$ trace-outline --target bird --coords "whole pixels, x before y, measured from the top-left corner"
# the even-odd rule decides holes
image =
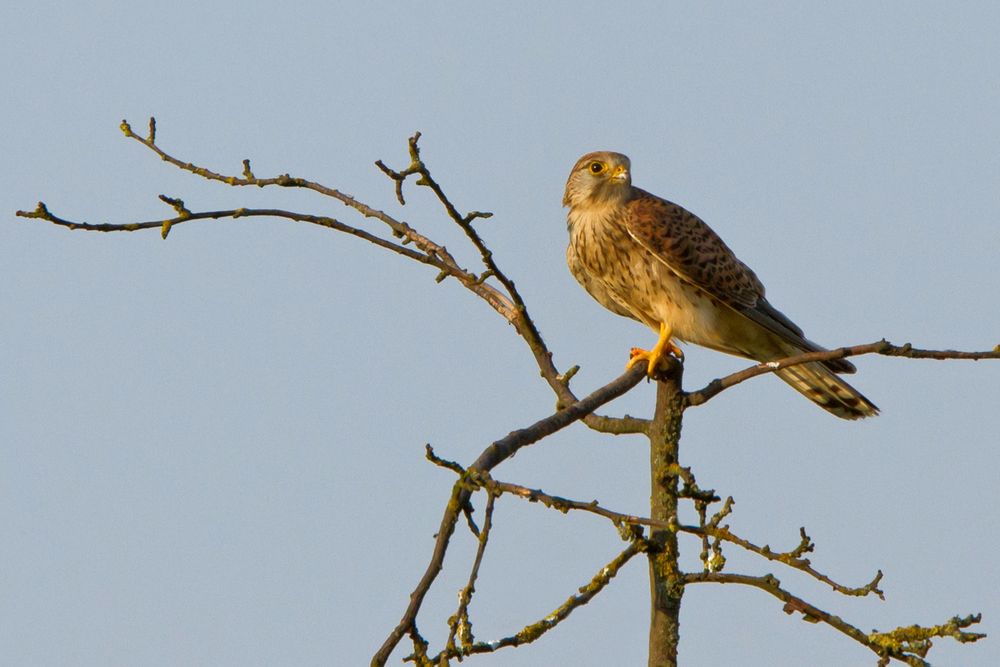
[[[613,313],[639,321],[658,333],[657,343],[649,350],[632,348],[628,368],[645,361],[651,378],[669,354],[682,360],[684,354],[674,341],[686,342],[764,363],[807,352],[825,350],[805,337],[802,329],[768,302],[762,282],[703,220],[681,206],[632,185],[630,158],[618,152],[601,151],[584,154],[571,169],[564,193],[569,239],[566,256],[571,274],[596,301]],[[837,375],[856,372],[854,365],[843,359],[792,365],[775,371],[782,380],[825,410],[843,419],[853,420],[878,415],[877,406]]]

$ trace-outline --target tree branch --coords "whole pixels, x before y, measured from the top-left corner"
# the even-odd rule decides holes
[[[646,419],[633,417],[628,415],[620,417],[613,417],[598,415],[594,414],[589,416],[583,420],[586,425],[593,430],[599,432],[612,435],[639,434],[644,434],[648,432],[650,421]]]
[[[537,502],[548,508],[564,513],[573,510],[582,511],[600,516],[609,520],[618,528],[625,525],[644,526],[665,529],[678,529],[676,523],[659,521],[644,517],[614,511],[601,506],[597,500],[586,502],[549,494],[540,489],[529,488],[521,485],[497,480],[486,474],[475,475],[475,481],[487,490],[499,494],[507,493],[533,503]]]
[[[601,506],[598,500],[581,501],[547,493],[542,490],[499,480],[484,472],[467,471],[457,464],[440,459],[431,453],[427,456],[437,464],[450,469],[460,475],[466,475],[471,482],[495,495],[510,494],[530,502],[537,502],[548,508],[564,513],[572,510],[590,513],[610,520],[614,526],[620,530],[622,526],[642,526],[685,533],[696,536],[710,537],[733,544],[773,562],[779,562],[800,571],[829,586],[835,591],[844,595],[862,597],[873,594],[884,600],[884,593],[878,586],[884,574],[879,570],[869,583],[858,587],[849,587],[836,582],[827,575],[813,568],[810,559],[801,557],[806,553],[814,551],[815,545],[804,529],[800,527],[800,543],[793,549],[783,552],[775,552],[767,545],[761,547],[732,533],[728,525],[720,526],[710,522],[702,526],[679,524],[674,517],[665,521],[619,512]],[[720,571],[723,564],[717,564],[712,571]],[[732,503],[731,497],[726,504],[727,509]],[[689,497],[682,492],[678,497]]]
[[[509,320],[531,350],[542,376],[556,394],[561,404],[575,401],[576,397],[569,388],[569,379],[576,372],[572,370],[562,375],[552,362],[552,355],[528,312],[525,302],[513,282],[500,268],[493,255],[473,225],[474,219],[491,217],[492,213],[473,211],[463,216],[450,200],[420,157],[419,139],[421,135],[418,131],[408,140],[410,165],[402,171],[396,171],[388,167],[380,160],[375,165],[395,182],[397,200],[405,205],[402,189],[404,181],[411,175],[418,176],[416,183],[431,189],[451,220],[459,226],[479,253],[485,270],[482,275],[495,278],[502,286],[513,305],[514,316]],[[619,433],[639,433],[644,426],[633,421],[614,422],[596,417],[585,421],[590,425],[613,430]]]
[[[810,362],[827,361],[874,353],[882,355],[918,359],[953,360],[971,360],[1000,359],[1000,344],[990,351],[966,352],[947,350],[929,350],[913,348],[909,343],[899,346],[894,345],[883,339],[877,342],[849,347],[843,347],[827,351],[805,353],[756,365],[713,381],[700,390],[687,393],[685,403],[686,407],[702,405],[723,391],[754,377],[792,366]]]
[[[761,547],[732,533],[729,526],[708,526],[702,527],[682,525],[677,530],[691,534],[708,536],[731,543],[771,561],[778,562],[805,573],[817,580],[828,585],[835,591],[844,595],[862,597],[873,594],[884,600],[884,593],[878,586],[884,574],[879,570],[870,582],[860,587],[848,587],[838,583],[812,567],[810,559],[801,557],[804,553],[813,551],[815,546],[803,528],[799,528],[801,539],[799,545],[787,552],[773,552],[768,545]],[[716,572],[722,567],[715,567]]]
[[[986,634],[963,632],[964,628],[979,622],[981,616],[973,615],[963,618],[954,617],[949,623],[929,628],[913,626],[884,633],[874,632],[869,635],[837,616],[824,611],[783,589],[778,579],[769,574],[761,577],[745,575],[713,572],[685,573],[684,584],[703,583],[731,583],[752,586],[768,593],[785,603],[783,610],[788,614],[799,612],[807,622],[823,622],[865,646],[884,659],[891,658],[916,667],[930,667],[928,663],[923,659],[930,647],[932,637],[950,636],[961,642],[973,642],[985,637]]]
[[[533,642],[567,618],[575,609],[588,603],[607,586],[625,564],[633,557],[644,550],[645,546],[641,540],[634,540],[626,548],[607,564],[602,567],[589,583],[581,587],[578,594],[572,596],[543,619],[528,625],[515,634],[498,640],[487,642],[476,642],[467,647],[456,649],[445,649],[426,663],[428,666],[444,664],[442,661],[452,657],[461,657],[473,654],[490,653],[506,647],[515,647]],[[403,660],[422,664],[412,655]]]
[[[476,554],[466,586],[460,591],[458,608],[454,616],[449,619],[449,634],[445,646],[445,651],[456,653],[460,650],[456,647],[455,640],[457,634],[462,650],[466,650],[471,646],[474,640],[471,623],[468,613],[468,607],[475,591],[475,585],[488,541],[490,533],[495,502],[497,495],[492,492],[487,492],[487,501],[484,513],[483,527],[478,536],[478,545]]]

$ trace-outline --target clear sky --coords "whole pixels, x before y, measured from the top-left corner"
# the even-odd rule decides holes
[[[1000,343],[1000,5],[993,3],[350,3],[5,3],[0,11],[6,101],[0,108],[0,532],[0,641],[4,663],[23,665],[364,665],[400,616],[428,557],[453,476],[422,461],[427,441],[443,456],[468,463],[491,441],[552,412],[554,401],[523,344],[499,317],[451,281],[435,285],[433,271],[320,227],[260,219],[184,224],[163,241],[157,233],[90,235],[13,217],[43,198],[58,215],[95,222],[148,221],[171,213],[155,195],[182,197],[193,210],[243,206],[285,207],[379,228],[312,192],[231,190],[179,172],[118,132],[122,117],[139,129],[155,114],[161,144],[183,159],[235,174],[248,157],[260,176],[289,172],[338,187],[405,219],[473,261],[428,195],[410,188],[411,205],[401,209],[374,160],[405,167],[407,136],[420,129],[425,159],[460,208],[494,211],[479,228],[522,291],[560,367],[582,365],[573,386],[582,395],[620,374],[630,346],[652,344],[653,333],[604,310],[577,286],[564,266],[563,183],[578,155],[605,148],[631,155],[635,183],[698,212],[761,277],[774,304],[827,346],[889,340],[930,348],[988,349]],[[815,603],[869,631],[981,611],[990,640],[969,647],[942,640],[931,656],[940,665],[1000,665],[1000,472],[1000,362],[934,362],[865,357],[852,381],[884,410],[865,423],[844,423],[817,409],[774,378],[758,378],[687,414],[681,453],[702,484],[737,499],[733,530],[761,544],[790,549],[804,525],[818,544],[813,564],[845,584],[861,585],[882,567],[887,601],[842,599],[823,587],[729,550],[731,571],[770,572]],[[472,612],[478,639],[496,639],[548,614],[623,546],[610,524],[502,498]],[[874,665],[868,651],[824,626],[805,624],[758,590],[702,585],[684,596],[681,654],[684,665]],[[599,437],[578,424],[498,468],[496,477],[641,515],[648,504],[647,455],[642,439]],[[535,645],[473,660],[476,665],[644,665],[648,611],[646,565],[636,559],[601,596]],[[472,553],[472,540],[462,535],[419,621],[438,647]],[[694,389],[747,363],[688,347],[686,385]],[[648,416],[655,388],[644,383],[608,410]],[[693,568],[699,546],[688,540],[684,560]]]

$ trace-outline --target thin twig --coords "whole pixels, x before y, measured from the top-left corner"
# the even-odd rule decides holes
[[[794,595],[781,587],[779,580],[772,575],[758,576],[713,572],[685,573],[684,584],[705,583],[733,583],[755,587],[768,593],[785,603],[783,610],[787,613],[799,612],[807,622],[823,622],[865,646],[881,657],[888,657],[916,667],[930,667],[916,650],[925,654],[930,644],[907,643],[903,639],[891,640],[901,629],[886,633],[873,632],[870,636],[837,616],[824,611]],[[929,635],[920,637],[927,643],[930,637],[951,636],[961,642],[973,642],[984,637],[984,634],[963,632],[964,628],[979,622],[980,616],[974,615],[962,619],[954,618],[950,623],[932,628],[921,628],[922,633],[911,632],[910,637],[916,634]]]
[[[449,634],[446,643],[446,650],[457,652],[455,641],[457,634],[462,650],[470,647],[474,640],[471,623],[468,613],[468,607],[475,591],[475,585],[488,541],[492,524],[492,519],[496,497],[495,493],[487,491],[487,501],[484,513],[483,527],[479,533],[477,551],[466,586],[459,593],[459,605],[454,616],[449,621]]]
[[[446,649],[430,660],[433,664],[440,664],[439,661],[452,657],[459,657],[473,654],[490,653],[506,647],[515,647],[533,642],[567,618],[576,609],[588,603],[607,586],[625,564],[633,557],[644,550],[645,544],[638,540],[632,542],[619,554],[599,570],[589,583],[579,589],[579,593],[570,597],[550,614],[535,623],[527,625],[517,633],[498,640],[486,642],[476,642],[467,647],[456,649]],[[414,656],[408,656],[405,661],[414,661]]]
[[[489,473],[463,469],[459,464],[438,458],[431,450],[428,456],[434,463],[452,470],[473,484],[497,495],[507,493],[531,502],[536,502],[562,513],[572,510],[588,512],[610,520],[615,527],[630,525],[664,529],[727,542],[774,562],[779,562],[800,571],[829,586],[834,590],[844,595],[862,597],[873,594],[884,600],[884,593],[878,586],[884,574],[879,570],[869,583],[858,587],[848,587],[835,581],[827,575],[815,569],[808,558],[803,558],[804,554],[813,551],[815,546],[804,528],[800,528],[800,543],[786,552],[775,552],[767,545],[761,547],[734,534],[729,527],[716,525],[722,518],[728,515],[732,504],[732,498],[728,499],[723,508],[706,525],[696,526],[681,524],[674,521],[659,521],[646,517],[619,512],[604,507],[596,500],[585,502],[547,493],[542,490],[495,479]]]
[[[377,219],[388,226],[395,237],[403,239],[403,243],[412,243],[427,255],[439,258],[450,270],[441,272],[440,277],[448,275],[463,276],[462,283],[481,297],[510,322],[517,318],[517,306],[495,288],[477,281],[478,277],[462,268],[445,247],[432,241],[406,223],[368,205],[341,191],[314,181],[285,174],[268,178],[258,178],[252,173],[249,160],[244,160],[242,176],[225,175],[177,158],[163,150],[155,141],[155,118],[150,118],[151,131],[148,137],[136,135],[127,121],[123,120],[120,127],[126,137],[138,142],[153,152],[166,162],[205,179],[236,187],[255,186],[261,188],[272,186],[307,189],[332,198],[353,209],[365,217]]]
[[[551,509],[564,513],[573,510],[588,512],[608,519],[617,527],[624,525],[632,525],[672,529],[676,529],[676,524],[665,522],[656,521],[649,518],[613,511],[601,506],[597,500],[588,502],[580,501],[546,493],[540,489],[535,489],[512,483],[496,480],[486,475],[474,477],[480,483],[487,489],[497,493],[507,493],[531,502],[537,502]]]
[[[760,547],[745,539],[733,534],[728,526],[716,526],[708,525],[703,527],[682,525],[677,528],[683,532],[710,537],[731,543],[771,561],[780,562],[792,568],[803,572],[817,580],[828,585],[834,590],[844,595],[862,597],[873,594],[884,600],[884,592],[877,587],[884,575],[880,569],[870,582],[860,587],[848,587],[838,583],[826,575],[813,568],[810,559],[802,557],[802,554],[813,550],[815,546],[803,528],[800,528],[800,544],[788,552],[773,552],[768,545]]]
[[[242,208],[192,213],[188,211],[173,218],[122,224],[75,222],[61,218],[51,213],[43,202],[39,202],[37,208],[32,212],[20,211],[15,212],[19,217],[41,219],[69,229],[100,232],[129,232],[157,228],[161,229],[165,225],[176,226],[189,221],[212,219],[261,217],[280,218],[309,223],[346,233],[419,262],[431,265],[460,279],[467,279],[467,275],[442,261],[439,257],[422,253],[400,244],[380,237],[327,216],[320,216],[279,209],[262,209]],[[159,197],[170,203],[176,203],[183,207],[182,200],[173,200],[162,195]]]
[[[561,376],[552,361],[552,355],[528,312],[522,297],[511,279],[502,271],[493,258],[493,254],[472,224],[475,219],[488,217],[493,214],[475,211],[463,216],[446,195],[421,158],[419,144],[420,132],[408,139],[410,164],[406,169],[399,171],[389,168],[380,160],[375,164],[395,182],[397,198],[401,203],[405,203],[402,193],[402,185],[409,176],[418,175],[416,183],[432,190],[451,220],[459,226],[479,253],[487,274],[493,277],[502,285],[513,305],[514,318],[510,320],[531,350],[543,376],[562,402],[568,403],[576,399],[565,382],[561,381]]]

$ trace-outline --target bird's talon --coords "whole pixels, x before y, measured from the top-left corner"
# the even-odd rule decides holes
[[[631,370],[635,365],[648,360],[648,352],[639,348],[633,348],[630,352],[630,358],[626,365],[626,370]]]
[[[647,369],[646,373],[648,377],[653,377],[660,363],[662,356],[661,354],[657,354],[655,350],[648,351],[640,348],[632,348],[630,351],[630,359],[626,366],[626,370],[630,370],[636,365],[643,362],[647,362]]]

